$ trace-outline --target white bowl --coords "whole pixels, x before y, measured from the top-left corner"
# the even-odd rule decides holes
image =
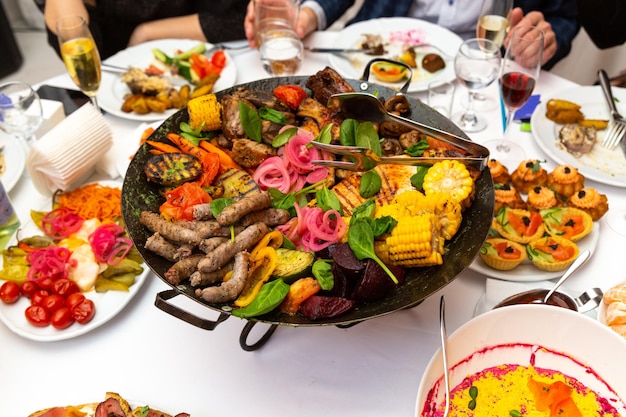
[[[576,379],[603,397],[609,399],[621,415],[626,415],[626,370],[623,359],[626,354],[626,341],[608,328],[589,317],[563,308],[541,305],[514,305],[493,310],[474,318],[455,331],[448,339],[448,362],[450,369],[450,385],[453,390],[465,377],[490,367],[505,364],[529,365],[532,355],[535,366],[559,371]],[[440,348],[428,364],[418,389],[415,414],[420,417],[430,392],[434,393],[432,401],[441,405],[444,401],[442,356]],[[537,349],[537,345],[549,350]]]

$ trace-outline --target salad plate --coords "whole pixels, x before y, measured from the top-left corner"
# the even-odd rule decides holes
[[[142,264],[143,272],[136,276],[134,284],[130,287],[128,292],[118,291],[110,291],[103,293],[98,293],[94,290],[84,293],[86,297],[95,303],[95,315],[92,320],[85,324],[74,323],[65,329],[58,330],[51,326],[41,327],[35,327],[27,321],[24,312],[30,303],[29,299],[22,297],[14,304],[0,303],[0,320],[13,332],[25,338],[36,341],[48,342],[71,339],[89,332],[101,326],[116,316],[134,297],[144,283],[149,272],[149,268]],[[21,237],[33,236],[44,234],[30,218],[19,231]],[[121,183],[113,181],[101,181],[100,184],[105,186],[121,188]],[[17,240],[15,234],[7,245],[14,245]],[[44,212],[50,210],[49,206],[37,208]],[[0,284],[5,281],[0,280]]]
[[[581,86],[562,91],[543,98],[531,117],[531,132],[536,143],[547,155],[551,159],[559,164],[567,164],[577,167],[580,173],[587,178],[604,184],[622,187],[626,187],[626,158],[620,147],[613,150],[606,149],[601,144],[606,129],[597,132],[597,142],[590,153],[577,158],[559,146],[557,138],[562,125],[555,123],[546,117],[546,103],[550,98],[570,101],[581,106],[581,110],[586,119],[597,119],[610,120],[610,113],[600,86]],[[626,113],[626,89],[613,86],[612,90],[618,110],[622,113]]]
[[[456,79],[453,62],[454,57],[459,47],[462,43],[462,38],[445,28],[423,20],[411,18],[394,17],[375,19],[355,23],[346,27],[339,33],[335,47],[340,48],[360,48],[364,39],[364,35],[380,35],[386,53],[380,57],[395,59],[402,54],[405,48],[412,45],[425,44],[435,45],[432,47],[421,47],[416,49],[416,61],[418,68],[413,69],[413,76],[407,92],[415,92],[426,91],[430,83],[436,81],[442,83],[452,81]],[[349,53],[347,54],[332,54],[329,58],[332,67],[338,71],[343,77],[357,79],[361,77],[367,63],[376,56],[360,53]],[[446,64],[444,68],[433,73],[424,70],[421,65],[421,61],[426,53],[436,53],[441,55]],[[388,87],[395,88],[402,84],[392,84],[375,81]],[[442,50],[447,56],[442,56]]]
[[[0,152],[1,164],[4,168],[4,172],[0,176],[2,183],[6,192],[9,192],[19,180],[25,168],[26,157],[25,152],[25,145],[20,142],[20,140],[12,136],[6,135],[0,135],[0,148],[3,150]]]
[[[126,49],[108,58],[105,63],[124,68],[131,66],[141,68],[146,68],[157,61],[153,54],[153,49],[157,48],[168,54],[173,55],[179,51],[185,51],[198,45],[199,41],[186,39],[161,39],[143,43]],[[139,121],[150,122],[164,119],[174,114],[177,110],[172,108],[162,113],[137,114],[133,112],[127,113],[122,111],[121,107],[124,101],[124,96],[130,92],[126,84],[121,81],[121,74],[103,72],[99,91],[97,97],[99,106],[108,113],[122,118]],[[237,72],[234,62],[225,50],[226,64],[214,86],[213,91],[216,92],[235,85]],[[207,49],[212,48],[212,44],[206,43]]]

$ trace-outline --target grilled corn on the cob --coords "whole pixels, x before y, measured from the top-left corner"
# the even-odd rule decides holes
[[[447,192],[456,200],[461,204],[461,208],[464,210],[470,206],[473,200],[475,192],[475,188],[474,183],[467,168],[461,163],[455,160],[445,160],[437,163],[430,167],[423,180],[423,189],[427,195],[439,192]]]
[[[189,117],[189,123],[192,129],[197,129],[201,127],[203,131],[211,131],[221,129],[221,106],[216,97],[215,94],[208,94],[191,99],[187,104]]]

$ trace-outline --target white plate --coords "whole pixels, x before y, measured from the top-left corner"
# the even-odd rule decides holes
[[[532,363],[537,367],[552,369],[573,377],[609,401],[621,415],[625,415],[626,383],[623,373],[623,355],[626,350],[626,341],[592,318],[563,308],[541,305],[518,305],[496,309],[476,317],[463,325],[448,338],[448,362],[450,369],[450,386],[455,387],[468,375],[502,364],[519,364],[527,367]],[[416,401],[415,415],[420,416],[429,394],[435,392],[434,402],[440,405],[443,400],[443,375],[441,350],[439,349],[432,358],[426,368],[419,386]],[[523,348],[519,344],[528,344],[533,347]],[[543,350],[538,347],[543,347],[553,351]]]
[[[526,282],[550,280],[561,276],[564,271],[549,272],[540,270],[532,264],[530,260],[526,259],[517,267],[509,271],[503,271],[494,269],[486,265],[480,257],[481,256],[477,256],[469,266],[470,269],[474,271],[490,277],[510,281]],[[600,235],[600,222],[594,222],[594,226],[588,235],[576,243],[581,251],[588,250],[593,254],[597,246]]]
[[[126,119],[149,122],[164,119],[175,113],[176,109],[170,109],[163,113],[152,113],[141,115],[133,112],[127,113],[120,110],[125,96],[129,91],[127,85],[121,81],[120,74],[114,74],[103,71],[101,82],[97,97],[98,103],[103,110],[109,113]],[[168,54],[173,54],[179,50],[187,50],[197,45],[199,41],[184,39],[165,39],[151,41],[125,49],[108,58],[105,62],[113,65],[125,67],[131,66],[144,68],[155,62],[152,50],[157,47]],[[233,60],[226,51],[226,64],[213,88],[215,92],[231,87],[236,83],[237,71]],[[213,44],[207,44],[207,48],[211,48]]]
[[[580,173],[591,180],[610,185],[621,187],[626,187],[626,158],[619,146],[613,152],[600,145],[606,130],[598,131],[598,140],[591,153],[577,158],[559,147],[557,143],[558,132],[562,126],[553,122],[546,117],[546,104],[549,99],[563,99],[579,104],[584,115],[589,119],[610,119],[610,113],[600,86],[581,86],[543,97],[541,102],[534,112],[531,118],[531,129],[533,137],[540,148],[554,161],[559,164],[569,164],[578,168]],[[626,88],[612,87],[613,96],[618,100],[617,105],[618,109],[622,114],[626,114]]]
[[[26,154],[25,145],[18,139],[14,137],[6,135],[0,135],[0,146],[5,147],[2,152],[6,168],[4,173],[0,178],[6,192],[9,192],[19,180],[25,168]]]
[[[147,128],[152,128],[156,130],[164,121],[158,121],[149,124],[143,123],[134,130],[132,134],[115,143],[116,167],[119,174],[124,179],[127,170],[132,158],[138,149],[140,140],[143,133]]]
[[[438,25],[418,19],[410,18],[381,18],[356,23],[346,27],[339,33],[335,47],[340,48],[353,48],[361,46],[362,34],[381,34],[385,47],[390,53],[385,58],[394,58],[390,55],[398,55],[403,46],[399,44],[388,45],[390,33],[400,31],[416,30],[421,36],[421,42],[432,44],[446,52],[452,59],[446,61],[446,68],[431,74],[421,68],[421,59],[424,54],[432,52],[439,53],[438,51],[428,48],[418,48],[417,54],[418,69],[413,69],[413,79],[407,91],[412,92],[426,91],[429,83],[435,81],[446,82],[456,80],[453,59],[459,47],[463,41],[458,35]],[[346,78],[361,79],[366,64],[374,57],[366,54],[332,54],[329,58],[331,66]],[[369,80],[396,89],[404,85],[400,83],[391,84],[379,82],[372,76]]]
[[[136,277],[135,283],[130,287],[129,292],[115,291],[109,291],[105,293],[97,293],[93,291],[84,294],[95,303],[95,316],[91,321],[83,325],[75,322],[66,329],[58,330],[50,325],[45,327],[35,327],[26,320],[24,312],[30,303],[29,299],[22,297],[16,303],[9,305],[0,302],[0,320],[13,332],[25,338],[37,341],[48,342],[68,339],[76,337],[91,331],[107,322],[117,315],[130,301],[137,293],[143,284],[150,270],[147,265],[142,264],[144,271]],[[28,221],[20,230],[20,236],[27,236],[42,235],[41,231],[32,221]],[[112,181],[101,181],[102,185],[121,188],[121,183]],[[51,207],[39,207],[43,212]],[[15,237],[9,242],[10,246],[15,243]],[[0,283],[5,282],[0,279]]]

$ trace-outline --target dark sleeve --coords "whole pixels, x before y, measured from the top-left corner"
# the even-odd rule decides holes
[[[545,62],[542,68],[546,70],[550,69],[559,61],[569,54],[571,49],[573,40],[580,28],[580,23],[578,19],[578,13],[576,5],[576,0],[515,0],[515,6],[521,7],[525,14],[531,11],[538,11],[542,12],[546,21],[550,23],[556,36],[557,44],[557,50],[555,54],[549,61]]]
[[[626,1],[622,0],[577,0],[578,6],[579,16],[582,26],[596,46],[601,49],[605,49],[626,43]]]
[[[213,43],[245,39],[244,22],[248,0],[229,0],[225,1],[215,1],[209,2],[211,5],[211,10],[199,11],[199,17],[200,25],[205,36],[209,42]]]
[[[354,0],[315,0],[320,6],[324,10],[327,22],[327,26],[331,25],[337,20],[354,4]]]

